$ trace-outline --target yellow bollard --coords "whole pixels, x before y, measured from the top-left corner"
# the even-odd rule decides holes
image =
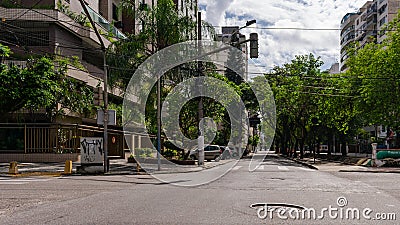
[[[64,174],[72,174],[72,162],[71,160],[67,160],[65,163]]]
[[[14,162],[10,162],[9,173],[10,174],[18,174],[18,165],[16,161],[12,161]]]
[[[136,168],[137,172],[140,172],[141,168],[140,164],[137,162],[136,163]]]

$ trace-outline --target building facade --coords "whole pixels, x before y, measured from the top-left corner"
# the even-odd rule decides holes
[[[348,13],[342,18],[341,23],[341,33],[340,38],[341,38],[340,42],[341,50],[340,65],[341,71],[345,70],[346,68],[345,62],[348,57],[348,52],[347,50],[354,41],[355,39],[355,28],[354,23],[356,19],[359,16],[355,13]]]
[[[381,31],[388,22],[393,20],[397,15],[398,12],[400,8],[400,1],[398,0],[376,0],[377,4],[377,27],[378,31]],[[386,36],[384,32],[379,32],[377,39],[377,42],[380,43],[386,38]]]
[[[0,17],[3,21],[0,25],[1,34],[0,39],[2,43],[8,45],[15,54],[21,56],[34,54],[35,55],[59,55],[65,57],[78,57],[81,63],[87,70],[70,69],[68,75],[85,83],[90,86],[94,87],[101,83],[104,77],[102,52],[100,50],[100,42],[93,30],[86,23],[85,15],[79,1],[61,0],[50,0],[42,1],[38,4],[34,5],[35,2],[27,0],[16,1],[15,5],[0,5]],[[110,21],[101,15],[108,16],[119,2],[115,1],[110,1],[106,8],[101,0],[96,1],[86,1],[86,6],[97,27],[101,33],[112,33],[114,40],[126,37],[121,31],[112,24],[120,22],[121,17],[115,16]],[[102,37],[103,42],[107,47],[112,43],[106,38]],[[117,14],[115,11],[110,14]]]
[[[101,49],[100,41],[86,19],[86,15],[82,6],[78,0],[44,0],[40,1],[22,0],[2,0],[0,4],[0,43],[9,46],[16,57],[4,63],[12,63],[23,67],[27,65],[26,59],[31,55],[57,55],[65,57],[77,57],[85,69],[70,66],[68,70],[68,76],[90,87],[104,86],[104,74],[103,53]],[[79,137],[101,137],[103,132],[94,118],[82,118],[78,116],[70,115],[61,121],[40,121],[41,124],[0,124],[0,146],[1,162],[17,161],[24,162],[32,161],[41,162],[64,161],[68,159],[77,160],[79,153],[76,148],[79,144]],[[125,12],[119,10],[120,0],[84,0],[84,4],[101,35],[102,40],[106,47],[110,46],[112,40],[125,39],[125,33],[139,33],[142,27],[141,21],[133,21],[132,16],[128,16]],[[109,127],[109,156],[118,156],[126,145],[123,131],[118,127]],[[157,4],[157,0],[134,0],[135,6],[133,11],[142,9],[146,7],[153,7]],[[109,88],[109,100],[118,102],[122,101],[122,90],[115,88]],[[131,144],[139,148],[152,143],[144,143],[141,134],[136,134],[131,136]],[[197,10],[197,6],[189,5],[187,6]],[[57,153],[71,153],[70,155]]]
[[[344,71],[347,69],[346,62],[348,55],[347,49],[356,43],[360,48],[364,47],[367,43],[372,42],[381,43],[386,37],[385,32],[383,31],[386,25],[395,18],[400,8],[400,1],[396,0],[375,0],[371,1],[368,1],[359,9],[357,13],[347,13],[342,19],[341,23],[340,48],[341,48],[340,53],[341,54],[340,61],[340,71]]]

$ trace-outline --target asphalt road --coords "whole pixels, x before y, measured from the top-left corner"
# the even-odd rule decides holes
[[[57,178],[50,177],[40,178],[0,178],[0,224],[267,224],[400,224],[400,188],[397,182],[400,178],[400,174],[350,173],[328,172],[312,170],[285,159],[273,157],[269,157],[253,173],[248,170],[249,160],[242,160],[236,164],[230,163],[200,172],[180,174],[157,174],[158,179],[145,175],[115,176],[76,176]],[[230,172],[212,182],[194,187],[181,187],[209,180],[222,173],[231,167]],[[269,203],[269,208],[264,205],[252,208],[249,206],[256,203]],[[377,220],[376,217],[394,217],[398,220]],[[316,217],[323,215],[323,219],[313,219],[312,209],[314,208]],[[307,210],[293,210],[297,206],[307,207]],[[356,211],[360,212],[360,219],[352,219],[358,215]],[[290,204],[281,208],[282,204]],[[291,219],[296,216],[301,219]],[[365,219],[368,215],[372,219]]]

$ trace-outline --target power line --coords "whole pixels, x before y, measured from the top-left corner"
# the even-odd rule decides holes
[[[26,11],[25,11],[24,15],[25,14],[30,11],[32,11],[40,15],[47,17],[56,21],[63,22],[72,26],[76,27],[77,28],[81,28],[85,26],[79,25],[74,24],[76,23],[71,23],[71,21],[60,20],[59,18],[56,18],[41,12],[37,10],[32,7]],[[16,5],[20,7],[24,7],[24,6],[15,2]],[[12,19],[9,21],[14,21],[17,19]],[[88,29],[86,29],[90,31],[88,32],[95,32]],[[71,20],[73,21],[72,17]]]
[[[261,30],[288,30],[307,31],[342,31],[342,29],[340,28],[310,28],[292,27],[249,27],[249,28]],[[396,31],[397,29],[388,30],[386,29],[355,29],[351,31]],[[220,28],[227,27],[225,26],[214,26],[212,27]]]
[[[86,29],[86,27],[82,25],[78,25],[74,23],[71,23],[71,21],[60,20],[59,18],[56,18],[46,14],[34,9],[34,7],[42,0],[38,0],[40,1],[36,3],[36,4],[27,10],[22,15],[15,19],[9,20],[11,21],[15,21],[19,18],[26,14],[27,12],[32,11],[39,14],[49,18],[55,20],[55,22],[62,22],[72,26],[78,28],[82,29],[83,28],[87,30],[92,33],[94,33],[88,26]],[[79,33],[73,32],[77,35],[81,37],[86,38],[85,36],[79,34]],[[21,7],[25,7],[23,5],[16,3],[15,4]],[[73,21],[74,21],[72,18],[70,19]],[[116,37],[117,39],[119,38],[117,37]],[[56,11],[58,11],[57,9]]]
[[[92,50],[97,51],[102,49],[100,48],[89,48],[79,47],[76,45],[61,45],[57,42],[49,39],[37,37],[38,36],[29,35],[29,32],[33,32],[32,31],[25,28],[10,24],[11,23],[0,23],[15,29],[18,29],[26,32],[26,34],[22,33],[18,33],[19,36],[22,36],[27,37],[31,39],[34,39],[39,41],[48,42],[52,44],[59,44],[58,46],[61,47],[69,49],[75,49],[88,50]],[[9,32],[16,36],[17,35],[14,31],[3,29],[7,32]],[[79,33],[78,36],[80,36]],[[1,25],[0,27],[1,29]],[[83,37],[82,35],[81,37]]]
[[[13,21],[18,20],[20,18],[30,11],[34,9],[33,8],[37,6],[42,0],[39,0],[39,1],[35,3],[32,7],[29,8],[23,13],[14,19],[10,20]],[[16,3],[17,4],[21,6],[20,4]],[[17,15],[15,13],[15,15],[13,17]]]
[[[334,94],[326,94],[322,93],[308,92],[303,92],[297,91],[300,93],[306,94],[317,95],[323,96],[334,97],[338,97],[353,98],[359,98],[359,96],[350,96],[346,95]]]

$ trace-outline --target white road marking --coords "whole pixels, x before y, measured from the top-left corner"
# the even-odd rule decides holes
[[[35,178],[13,178],[9,177],[11,178],[0,178],[0,185],[6,184],[7,185],[18,185],[27,184],[31,182],[39,182],[48,181],[51,179]]]
[[[264,170],[264,165],[262,165],[257,168],[259,170]]]
[[[315,171],[313,169],[300,167],[298,168],[305,171]]]
[[[289,169],[285,166],[278,166],[278,169],[281,170],[288,171]]]

